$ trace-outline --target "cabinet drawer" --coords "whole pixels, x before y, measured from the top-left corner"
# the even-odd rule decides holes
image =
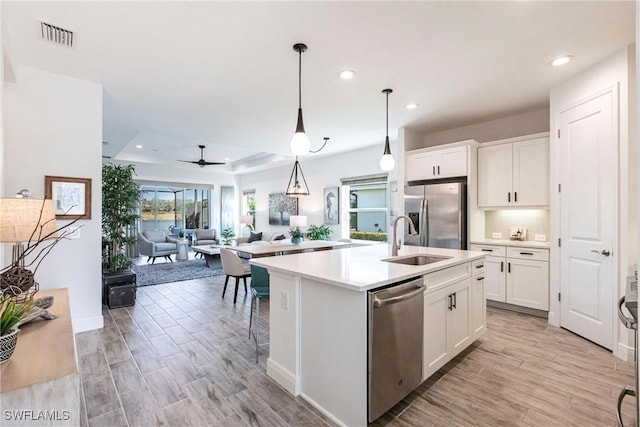
[[[545,261],[549,261],[549,250],[547,249],[532,248],[526,247],[507,247],[507,257],[511,258],[526,259]]]
[[[426,293],[429,293],[443,287],[448,286],[471,276],[471,262],[466,263],[458,266],[448,268],[443,270],[428,274],[424,276],[424,283],[426,287]]]
[[[471,266],[472,275],[475,276],[482,274],[484,274],[485,270],[485,263],[486,261],[483,257],[483,259],[472,261]]]
[[[470,250],[474,251],[478,251],[485,252],[487,255],[504,257],[506,254],[505,246],[488,245],[482,244],[470,244]]]

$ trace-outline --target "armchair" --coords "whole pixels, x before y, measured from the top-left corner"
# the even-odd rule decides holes
[[[218,244],[217,233],[216,229],[201,229],[199,228],[194,230],[192,244],[193,246]]]
[[[170,255],[178,253],[177,244],[178,240],[169,236],[168,237],[164,231],[143,230],[145,231],[138,232],[138,247],[140,254],[148,256],[147,263],[151,260],[154,265],[156,257],[164,257],[172,262]]]

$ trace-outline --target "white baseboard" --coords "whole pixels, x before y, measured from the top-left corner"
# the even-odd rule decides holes
[[[335,423],[340,426],[347,426],[346,424],[332,414],[326,410],[320,405],[312,399],[305,395],[306,394],[301,394],[301,397],[305,399],[308,402],[315,408],[328,418]]]
[[[614,355],[619,358],[625,361],[633,361],[634,357],[635,349],[623,343],[619,342],[616,349],[617,351],[614,352]]]
[[[273,360],[270,357],[267,361],[267,375],[275,381],[291,394],[297,397],[300,393],[296,386],[296,376],[288,370],[278,363]]]
[[[104,324],[103,315],[93,317],[81,319],[73,320],[73,330],[74,334],[77,333],[103,328]]]

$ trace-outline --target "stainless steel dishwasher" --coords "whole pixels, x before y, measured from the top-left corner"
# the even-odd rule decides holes
[[[391,408],[417,387],[422,380],[424,288],[422,277],[401,282],[380,290],[369,291],[368,320],[368,421],[372,422]]]

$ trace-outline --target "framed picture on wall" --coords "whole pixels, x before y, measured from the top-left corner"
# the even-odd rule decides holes
[[[324,207],[324,224],[330,225],[334,225],[339,224],[339,211],[340,200],[339,187],[328,187],[324,189],[324,195],[323,199]]]
[[[54,212],[57,219],[91,219],[91,179],[87,178],[62,177],[58,176],[45,176],[45,198],[53,200]]]
[[[298,198],[286,196],[285,193],[271,193],[269,196],[269,225],[273,225],[290,226],[290,215],[298,215]]]

